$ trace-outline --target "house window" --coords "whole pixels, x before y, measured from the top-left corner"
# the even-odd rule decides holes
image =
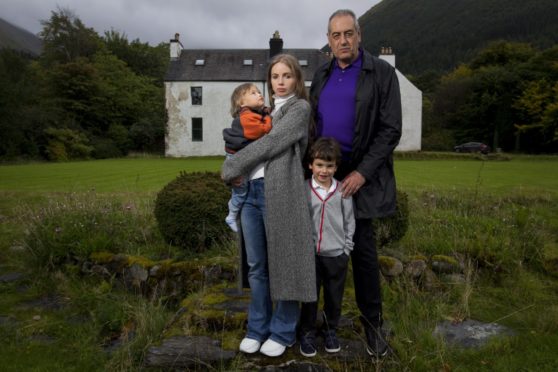
[[[192,118],[192,141],[195,142],[199,142],[203,141],[203,122],[202,118]]]
[[[202,87],[191,87],[191,93],[192,101],[192,105],[202,105]]]

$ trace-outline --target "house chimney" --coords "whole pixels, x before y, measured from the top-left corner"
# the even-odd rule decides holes
[[[282,53],[283,49],[283,40],[282,40],[278,31],[275,31],[272,38],[269,41],[269,42],[270,47],[269,54],[270,59],[276,55]]]
[[[175,38],[170,40],[170,58],[171,60],[175,60],[179,58],[183,47],[180,41],[179,40],[179,33],[175,33]]]
[[[395,67],[395,55],[393,54],[392,47],[381,47],[381,51],[379,57],[379,58],[384,60],[394,67]]]

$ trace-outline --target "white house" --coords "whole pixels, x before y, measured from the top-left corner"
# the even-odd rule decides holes
[[[329,60],[328,55],[317,49],[283,49],[283,42],[277,31],[270,40],[270,49],[184,49],[178,38],[178,33],[170,43],[170,64],[165,79],[166,106],[168,117],[165,139],[165,155],[171,157],[224,155],[224,144],[221,131],[231,125],[232,118],[229,113],[230,105],[230,96],[235,87],[244,82],[254,82],[265,96],[267,95],[266,76],[267,63],[272,56],[284,52],[296,56],[302,68],[305,84],[309,87],[314,73],[318,67]],[[422,95],[401,73],[397,72],[401,88],[403,111],[403,135],[397,150],[403,151],[420,150]],[[394,65],[395,57],[389,53],[382,57]]]

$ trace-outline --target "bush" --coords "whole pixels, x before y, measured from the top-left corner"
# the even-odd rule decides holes
[[[408,229],[409,225],[409,218],[408,195],[397,189],[396,212],[391,216],[373,220],[377,247],[382,247],[398,241],[404,236]]]
[[[112,139],[99,137],[95,137],[92,142],[94,149],[92,155],[95,159],[100,159],[117,158],[123,156],[124,154],[118,147]]]
[[[155,207],[155,216],[162,234],[166,242],[196,252],[202,252],[219,242],[225,237],[230,237],[229,229],[223,220],[227,214],[227,204],[230,197],[230,190],[225,186],[218,173],[204,172],[188,173],[182,172],[179,176],[164,187],[157,195]]]
[[[93,148],[87,144],[89,139],[83,133],[66,128],[61,128],[59,129],[50,127],[44,131],[48,138],[47,150],[46,150],[49,160],[58,161],[63,161],[71,159],[88,159],[93,149]]]

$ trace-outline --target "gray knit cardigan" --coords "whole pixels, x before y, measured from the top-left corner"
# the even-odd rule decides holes
[[[314,249],[312,239],[312,228],[303,173],[302,160],[308,141],[308,126],[311,109],[307,101],[294,97],[285,103],[273,116],[272,129],[268,134],[253,142],[224,162],[222,170],[223,179],[228,182],[239,176],[247,176],[259,163],[265,163],[266,231],[271,300],[292,300],[304,302],[316,301],[317,297],[316,290]]]

